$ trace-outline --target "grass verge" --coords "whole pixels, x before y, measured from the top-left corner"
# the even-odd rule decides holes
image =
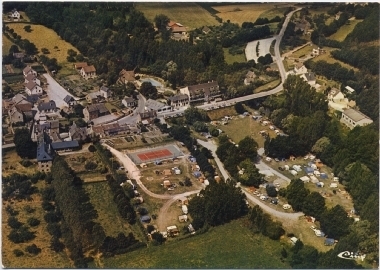
[[[104,259],[104,267],[109,268],[281,268],[283,269],[291,267],[286,263],[280,261],[282,246],[280,241],[274,241],[261,235],[256,235],[252,234],[244,223],[244,219],[240,219],[218,227],[212,228],[209,232],[179,241],[171,241],[161,246],[151,246],[146,249],[137,250],[125,255],[116,256],[112,258]]]

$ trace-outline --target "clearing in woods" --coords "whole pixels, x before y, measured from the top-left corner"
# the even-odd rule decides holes
[[[53,30],[41,25],[31,25],[32,32],[29,33],[24,30],[24,26],[31,24],[24,23],[10,23],[6,25],[10,28],[14,29],[15,33],[21,36],[22,39],[27,39],[31,42],[35,44],[41,55],[41,48],[47,48],[50,53],[45,55],[50,58],[56,58],[59,64],[68,64],[66,57],[67,57],[67,52],[70,48],[78,53],[80,52],[77,49],[69,43],[60,38]]]
[[[223,19],[223,22],[230,20],[231,23],[237,23],[240,25],[244,22],[255,22],[257,18],[262,17],[268,17],[268,19],[277,16],[283,17],[283,11],[282,11],[285,6],[289,6],[289,4],[260,3],[255,4],[240,4],[217,6],[212,6],[212,8],[219,12],[215,15]]]
[[[144,3],[136,3],[136,8],[144,13],[145,17],[150,21],[154,23],[154,19],[156,15],[160,14],[164,14],[172,21],[180,23],[186,27],[190,30],[204,26],[211,26],[219,24],[217,20],[207,11],[197,4],[188,2],[177,3],[173,2],[167,3],[160,2],[152,3]]]
[[[358,23],[364,21],[362,20],[349,20],[349,24],[346,24],[339,28],[337,32],[330,36],[329,39],[331,39],[339,41],[344,41],[344,40],[348,34],[352,32],[352,31]]]

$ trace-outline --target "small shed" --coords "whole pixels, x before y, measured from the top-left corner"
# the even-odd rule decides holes
[[[151,221],[151,217],[149,215],[145,215],[140,218],[141,222],[149,223]]]
[[[168,180],[164,180],[163,182],[163,186],[166,188],[171,187],[171,182]]]
[[[335,241],[334,239],[330,238],[326,238],[324,242],[325,247],[326,246],[330,246],[334,245]]]
[[[199,171],[194,171],[193,174],[196,178],[199,178],[201,176],[201,172]]]

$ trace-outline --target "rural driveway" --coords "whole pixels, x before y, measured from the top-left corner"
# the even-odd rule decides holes
[[[56,81],[48,74],[46,73],[42,75],[46,78],[48,84],[46,89],[47,95],[48,95],[50,100],[54,100],[56,104],[57,107],[61,108],[68,105],[64,102],[64,98],[68,95],[72,96],[77,100],[79,99],[75,97],[65,89]]]

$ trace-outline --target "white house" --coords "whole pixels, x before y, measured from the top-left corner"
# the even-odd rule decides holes
[[[311,86],[315,86],[316,84],[316,77],[314,73],[312,72],[307,72],[303,74],[302,73],[301,78],[302,78]]]
[[[40,86],[41,85],[40,81],[37,77],[37,76],[31,73],[26,76],[25,77],[25,82],[26,84],[30,82],[31,81],[35,83]]]
[[[111,90],[107,87],[106,86],[102,86],[99,91],[102,96],[106,99],[110,98],[111,94]]]
[[[359,111],[351,108],[350,108],[343,111],[342,116],[340,120],[340,122],[344,123],[347,126],[351,129],[352,129],[357,126],[365,126],[369,124],[373,123],[373,120]]]
[[[335,103],[343,102],[345,100],[345,96],[344,95],[341,91],[336,88],[333,88],[329,91],[328,96],[328,101],[337,102]]]
[[[297,63],[294,67],[294,71],[296,75],[299,75],[307,73],[307,68],[305,67],[303,63]]]
[[[168,101],[169,99],[171,103],[170,103],[172,107],[176,108],[177,107],[181,107],[189,105],[189,96],[185,94],[178,94],[168,98]]]
[[[29,65],[23,69],[23,75],[26,76],[30,74],[32,74],[36,76],[37,76],[37,72],[30,66]]]
[[[42,88],[36,83],[32,81],[31,81],[25,85],[25,91],[29,96],[32,95],[42,95],[43,93]]]
[[[122,104],[127,108],[133,107],[137,105],[137,104],[134,98],[133,97],[129,97],[125,96],[122,101]]]
[[[145,104],[146,110],[151,111],[155,111],[159,113],[160,112],[168,112],[172,110],[172,107],[168,105],[157,101],[152,99],[148,99]]]
[[[85,79],[95,78],[96,76],[96,70],[94,66],[92,65],[90,66],[86,66],[82,67],[82,69],[80,71],[81,76]]]
[[[15,21],[21,20],[20,19],[21,15],[20,14],[15,8],[14,10],[12,10],[10,17]]]

